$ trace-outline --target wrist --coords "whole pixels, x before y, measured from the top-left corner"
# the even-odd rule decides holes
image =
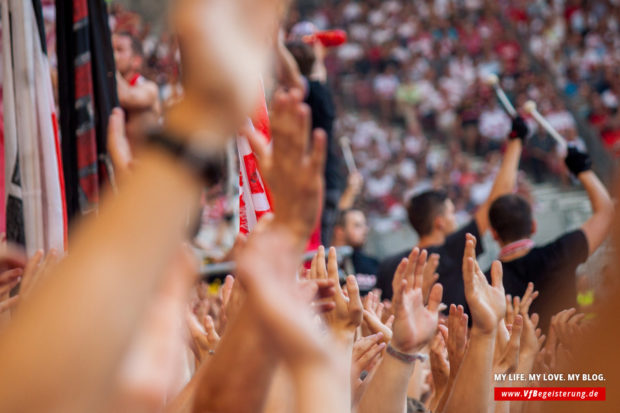
[[[497,332],[497,326],[490,328],[487,326],[478,326],[474,324],[471,329],[470,336],[472,338],[491,339],[495,340]]]
[[[186,95],[183,99],[170,107],[166,112],[164,124],[164,129],[168,132],[185,140],[197,141],[202,145],[210,147],[224,147],[230,138],[238,128],[234,121],[212,105],[205,105]]]
[[[402,362],[406,364],[413,364],[417,361],[427,361],[428,355],[417,352],[403,352],[394,347],[392,344],[388,344],[386,351],[387,354],[393,358]]]

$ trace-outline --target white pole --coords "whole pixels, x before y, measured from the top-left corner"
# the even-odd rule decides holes
[[[341,137],[339,141],[349,173],[357,172],[357,169],[353,155],[350,144],[350,141],[348,137],[344,136],[345,137]]]
[[[564,150],[567,146],[567,142],[544,117],[538,111],[536,107],[536,103],[532,101],[527,101],[523,106],[524,110],[530,113],[534,118],[551,136]]]
[[[508,113],[510,117],[514,118],[517,116],[517,112],[512,104],[499,84],[499,78],[494,74],[492,74],[487,77],[487,83],[492,86],[503,107]]]

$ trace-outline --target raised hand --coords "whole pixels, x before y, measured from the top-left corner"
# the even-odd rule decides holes
[[[489,285],[484,274],[480,269],[475,257],[475,251],[476,239],[472,234],[467,234],[465,252],[463,259],[463,275],[465,287],[465,295],[472,317],[473,328],[483,333],[496,333],[499,322],[505,315],[506,311],[505,294],[502,282],[503,273],[501,264],[498,260],[492,263],[491,272],[492,285]]]
[[[508,341],[504,346],[498,345],[495,349],[495,353],[499,355],[494,362],[493,371],[495,373],[513,373],[517,369],[519,357],[521,335],[523,328],[523,319],[521,315],[517,315],[514,319],[511,328],[510,337]]]
[[[259,162],[261,171],[267,182],[271,193],[276,223],[287,226],[297,234],[299,244],[303,248],[319,217],[323,184],[323,167],[325,155],[326,135],[322,130],[315,130],[310,141],[310,110],[302,101],[302,92],[294,89],[288,92],[278,90],[274,96],[270,114],[272,141],[273,145],[268,147],[261,136],[256,132],[247,129],[242,132],[249,140]]]
[[[247,301],[271,340],[276,350],[287,362],[297,365],[315,359],[325,359],[329,352],[314,322],[309,301],[304,301],[304,297],[294,276],[301,258],[299,252],[293,244],[294,235],[285,227],[274,225],[272,217],[263,217],[249,237],[246,246],[239,254],[237,260],[237,275],[247,291]]]
[[[403,353],[413,353],[419,350],[432,339],[437,329],[438,317],[438,311],[442,296],[442,284],[433,285],[429,295],[428,306],[424,306],[422,289],[424,269],[426,264],[427,252],[414,248],[408,258],[404,258],[397,268],[393,281],[393,307],[394,315],[392,347]]]
[[[367,388],[378,365],[382,357],[382,353],[386,346],[382,333],[379,333],[358,339],[353,346],[351,371],[352,401],[353,407],[358,404]],[[362,375],[365,371],[365,375],[362,379]]]
[[[449,378],[451,374],[451,368],[446,358],[448,354],[446,345],[443,333],[438,332],[431,343],[429,356],[430,360],[430,365],[436,399],[439,400],[448,386]]]
[[[216,348],[220,340],[220,336],[216,331],[213,319],[208,315],[204,316],[203,324],[200,323],[195,314],[188,310],[186,313],[186,320],[191,338],[190,347],[194,355],[197,365],[199,365],[207,358],[209,354],[214,354]]]
[[[382,333],[382,340],[388,344],[392,337],[392,327],[394,319],[393,315],[389,316],[385,323],[382,322],[382,319],[384,304],[379,301],[379,297],[375,292],[371,291],[366,295],[364,302],[362,333],[365,336],[378,333]]]
[[[422,289],[425,305],[428,301],[429,294],[433,285],[438,281],[439,275],[436,271],[439,264],[440,256],[439,254],[434,253],[429,256],[423,275]]]
[[[551,325],[557,337],[558,344],[560,344],[570,351],[575,346],[575,337],[583,332],[582,322],[585,317],[585,314],[580,314],[573,308],[563,310],[551,318]]]
[[[463,359],[467,346],[468,315],[464,311],[463,306],[451,304],[449,311],[448,324],[447,329],[440,327],[442,333],[447,347],[448,357],[450,364],[450,376],[454,379],[459,369]]]
[[[223,129],[217,131],[206,129],[210,132],[232,133],[236,130],[244,118],[250,114],[258,102],[260,79],[268,61],[270,48],[269,38],[277,25],[284,4],[283,0],[180,0],[175,2],[172,20],[179,44],[183,69],[184,98],[182,102],[175,106],[184,110],[175,113],[184,116],[185,123],[213,128],[213,122],[221,124]]]
[[[333,295],[334,309],[323,314],[327,325],[330,327],[337,337],[344,335],[348,339],[352,339],[358,326],[361,324],[363,315],[363,308],[357,283],[355,277],[351,275],[346,278],[346,296],[340,285],[339,281],[337,257],[335,247],[329,248],[327,267],[325,265],[324,249],[321,245],[317,254],[317,267],[319,278],[327,278],[331,280],[335,288],[335,294]]]
[[[532,372],[534,364],[545,339],[545,335],[541,335],[541,329],[537,327],[539,320],[539,316],[535,313],[530,316],[526,312],[524,316],[522,313],[523,321],[523,330],[521,334],[521,340],[518,365],[518,372],[528,374]]]

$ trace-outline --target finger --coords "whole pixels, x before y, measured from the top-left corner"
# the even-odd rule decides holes
[[[356,341],[354,346],[353,357],[356,360],[360,359],[364,353],[365,354],[368,351],[375,345],[381,341],[383,337],[383,333],[379,332],[378,333],[370,335],[366,337],[361,338]]]
[[[396,294],[400,289],[403,283],[402,281],[405,279],[405,275],[408,264],[408,258],[403,258],[397,267],[393,277],[392,284],[394,294]]]
[[[318,271],[317,267],[318,257],[318,253],[315,253],[313,257],[312,257],[310,269],[309,274],[309,278],[313,280],[318,279]]]
[[[346,280],[346,286],[349,297],[349,302],[348,306],[349,310],[349,318],[353,321],[357,321],[358,326],[361,322],[363,309],[359,292],[359,288],[356,279],[354,275],[349,275]]]
[[[520,298],[519,296],[515,296],[513,299],[513,303],[514,311],[515,314],[521,314],[520,309],[520,305],[521,303]]]
[[[1,314],[13,308],[17,304],[19,300],[19,296],[17,295],[12,297],[11,297],[4,301],[0,302],[0,314]]]
[[[465,288],[466,296],[468,292],[473,294],[474,268],[474,260],[470,257],[468,257],[467,249],[471,248],[466,245],[466,251],[464,256],[463,267],[463,276]],[[470,241],[467,242],[471,245]]]
[[[221,289],[222,297],[222,308],[226,308],[230,300],[235,281],[234,277],[230,274],[225,277],[225,279],[224,284]]]
[[[382,342],[381,343],[375,344],[358,359],[358,363],[362,368],[362,370],[367,370],[369,363],[383,351],[386,347],[386,343]]]
[[[214,321],[211,316],[207,315],[205,318],[204,323],[205,330],[207,334],[207,338],[210,344],[217,344],[218,341],[219,343],[220,338],[217,332],[216,333],[215,325]]]
[[[13,290],[21,281],[21,277],[17,277],[10,281],[10,282],[6,283],[0,287],[0,298],[4,296],[9,294],[11,290]]]
[[[271,157],[272,153],[270,148],[265,137],[259,132],[250,128],[249,125],[241,129],[241,135],[245,137],[248,141],[252,150],[256,156],[262,171],[263,170],[270,167]]]
[[[325,250],[324,246],[320,245],[318,249],[317,254],[317,275],[319,279],[326,279],[330,278],[326,264]],[[331,254],[331,249],[330,252]]]
[[[375,313],[380,320],[382,319],[384,307],[384,304],[382,303],[377,302],[377,306],[375,312]]]
[[[408,261],[406,271],[407,289],[411,289],[414,287],[415,279],[415,271],[417,263],[418,258],[420,254],[420,248],[414,247],[410,253],[408,257]]]
[[[335,247],[330,247],[328,254],[327,273],[326,277],[333,281],[336,285],[340,285],[338,266],[337,253]]]
[[[416,265],[414,279],[414,288],[421,289],[423,284],[424,273],[426,265],[427,257],[427,252],[424,248],[420,253]]]
[[[385,325],[391,330],[392,328],[395,317],[394,315],[391,315],[386,321]]]
[[[21,268],[15,268],[7,271],[5,271],[1,274],[0,275],[0,285],[5,285],[3,284],[11,283],[16,279],[20,278],[23,274],[24,270]]]
[[[427,305],[428,310],[435,313],[438,312],[438,308],[441,303],[443,292],[443,287],[439,282],[432,287],[429,297],[428,306]]]
[[[504,287],[503,286],[503,270],[502,265],[500,261],[497,260],[493,262],[491,269],[491,274],[492,286],[495,288],[499,288],[503,291]]]
[[[44,254],[43,250],[37,250],[33,256],[29,260],[24,270],[20,292],[24,294],[28,293],[35,281],[36,273]]]
[[[438,328],[439,332],[441,335],[443,339],[444,343],[446,343],[447,345],[449,338],[449,328],[444,325],[440,324],[439,323]]]
[[[535,313],[531,315],[530,319],[532,324],[534,328],[538,325],[539,319],[539,315],[536,313]]]

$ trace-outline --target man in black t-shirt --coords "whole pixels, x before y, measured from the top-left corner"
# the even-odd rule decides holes
[[[523,143],[528,134],[528,129],[522,117],[517,117],[514,121],[500,169],[498,173],[488,198],[477,210],[472,220],[460,230],[456,231],[455,206],[443,191],[432,190],[412,197],[407,206],[409,221],[419,237],[418,247],[427,249],[429,255],[434,253],[439,254],[438,281],[444,288],[443,302],[447,304],[462,304],[467,310],[462,275],[462,262],[465,245],[465,233],[470,233],[480,239],[489,227],[488,214],[489,207],[496,198],[512,191],[515,185]],[[384,298],[391,298],[392,294],[391,282],[396,268],[402,259],[410,254],[411,249],[409,246],[405,251],[387,258],[380,264],[378,276],[378,287],[382,289]],[[480,241],[476,248],[477,256],[483,252]]]
[[[360,291],[364,295],[376,287],[377,279],[377,272],[379,264],[378,260],[364,253],[363,248],[367,240],[368,228],[365,215],[361,210],[352,208],[340,212],[334,228],[334,233],[333,246],[349,246],[353,248],[353,253],[350,259],[343,260],[345,267],[344,269],[346,273],[353,273],[356,277]],[[352,268],[345,268],[349,263]]]
[[[502,248],[499,258],[503,265],[503,281],[506,293],[515,296],[522,296],[526,289],[528,282],[533,282],[540,295],[531,308],[531,312],[538,312],[541,318],[540,326],[545,330],[550,320],[550,316],[564,309],[575,307],[577,295],[575,273],[577,266],[585,261],[601,244],[607,236],[614,214],[613,204],[606,189],[590,168],[591,163],[588,155],[569,147],[566,163],[570,171],[580,180],[588,195],[594,213],[579,229],[565,234],[547,245],[536,247],[530,237],[536,232],[536,222],[532,216],[532,209],[528,202],[517,194],[505,195],[494,201],[489,210],[489,218],[492,234]]]

